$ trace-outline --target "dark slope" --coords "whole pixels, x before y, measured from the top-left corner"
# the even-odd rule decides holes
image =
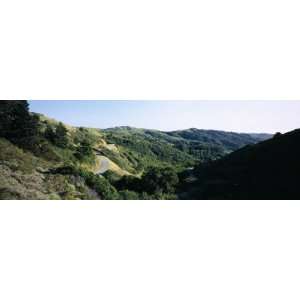
[[[284,134],[277,134],[271,139],[254,145],[248,146],[236,151],[221,159],[206,165],[198,167],[194,172],[198,180],[187,187],[187,191],[184,195],[185,198],[200,199],[300,199],[300,128],[291,132]]]

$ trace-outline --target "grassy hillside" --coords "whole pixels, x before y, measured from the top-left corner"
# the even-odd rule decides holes
[[[187,178],[193,176],[193,181],[184,185],[182,197],[198,199],[300,199],[299,179],[300,161],[299,157],[300,149],[300,129],[284,134],[276,134],[272,139],[253,145],[244,147],[217,161],[197,167]]]
[[[54,160],[50,160],[36,156],[29,151],[25,151],[16,146],[5,139],[0,138],[0,199],[96,199],[100,197],[96,192],[92,190],[78,177],[70,175],[55,174],[55,172],[49,171],[60,165],[60,162]]]

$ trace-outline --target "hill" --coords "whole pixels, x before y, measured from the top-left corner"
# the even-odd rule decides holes
[[[158,165],[174,165],[178,170],[193,166],[198,162],[204,162],[217,159],[248,144],[252,144],[272,136],[267,134],[263,137],[258,135],[257,137],[247,134],[210,130],[189,129],[180,131],[166,132],[154,130],[136,128],[125,126],[127,127],[119,127],[102,130],[102,133],[108,143],[118,145],[119,151],[119,157],[111,158],[117,162],[127,162],[122,166],[132,173],[134,169],[140,171],[149,166]]]
[[[250,145],[234,152],[219,160],[197,167],[193,172],[194,180],[186,185],[182,197],[197,199],[300,199],[300,194],[299,183],[300,177],[299,173],[300,165],[299,152],[300,154],[300,128],[291,132],[284,134],[276,134],[273,138],[254,145]]]
[[[180,183],[179,174],[196,166],[218,159],[239,148],[259,141],[262,137],[253,135],[219,131],[191,129],[180,131],[166,132],[128,127],[119,127],[101,130],[93,128],[75,127],[67,125],[42,115],[29,112],[29,107],[27,101],[0,101],[0,199],[171,199],[177,198],[178,187]]]
[[[269,134],[250,134],[230,132],[213,130],[202,130],[195,128],[190,129],[170,132],[168,134],[173,137],[180,137],[186,139],[184,140],[193,141],[209,145],[219,146],[221,148],[226,152],[230,152],[249,144],[253,144],[259,141],[267,139],[273,136]]]

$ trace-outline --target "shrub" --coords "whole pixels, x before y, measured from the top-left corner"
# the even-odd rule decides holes
[[[151,194],[164,193],[174,193],[177,185],[178,185],[179,181],[178,175],[177,174],[174,169],[170,168],[160,169],[162,168],[157,168],[151,167],[143,176],[141,180],[141,186],[142,190],[147,192]]]
[[[67,147],[69,143],[68,135],[67,134],[67,130],[65,126],[60,122],[56,128],[55,134],[54,137],[54,144],[59,147],[63,148],[67,148]]]
[[[133,191],[127,190],[121,190],[123,191],[119,191],[119,199],[122,200],[139,200],[139,194]]]
[[[141,181],[140,179],[133,176],[124,176],[116,182],[114,184],[118,190],[130,190],[139,192],[140,190],[141,185]]]
[[[119,197],[117,190],[113,187],[107,179],[102,176],[96,175],[91,172],[82,169],[73,165],[66,165],[61,167],[51,170],[51,173],[54,174],[70,175],[79,176],[83,178],[84,178],[86,184],[92,189],[96,191],[101,198],[102,199],[110,200],[114,199],[118,199]]]
[[[102,200],[112,200],[119,199],[119,196],[117,190],[110,184],[108,180],[103,177],[104,176],[95,175],[92,173],[88,173],[88,174],[85,179],[87,184],[98,193]]]
[[[95,155],[93,151],[92,147],[88,140],[83,140],[77,149],[74,155],[76,158],[82,162],[86,162],[91,164],[95,163]]]

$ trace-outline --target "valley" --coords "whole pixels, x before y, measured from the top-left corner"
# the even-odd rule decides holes
[[[299,149],[299,131],[287,134],[273,136],[265,133],[240,133],[192,128],[178,131],[161,131],[124,126],[104,129],[71,126],[43,115],[30,112],[27,101],[0,101],[0,199],[118,199],[122,200],[131,199],[166,199],[223,199],[230,198],[239,199],[256,198],[261,195],[265,198],[284,193],[293,197],[297,192],[287,192],[287,186],[282,182],[291,182],[294,186],[298,176],[294,170],[298,165],[299,160],[296,153]],[[277,189],[281,189],[282,193],[278,193]]]

